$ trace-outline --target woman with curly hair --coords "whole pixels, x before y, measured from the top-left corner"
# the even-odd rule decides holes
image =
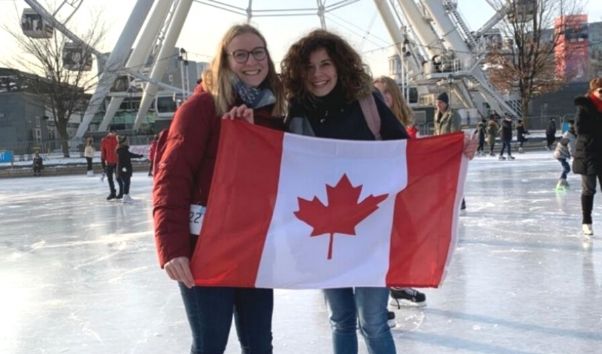
[[[318,137],[351,140],[404,139],[408,136],[402,124],[373,91],[371,78],[357,52],[342,38],[325,30],[315,30],[292,45],[281,64],[281,74],[289,105],[286,127],[291,132]],[[356,287],[352,288],[324,289],[324,293],[328,304],[333,332],[334,353],[341,354],[358,353],[358,343],[356,331],[358,324],[370,353],[377,354],[388,354],[395,353],[395,347],[387,320],[387,310],[388,288]],[[374,104],[380,120],[380,131],[372,131],[360,103],[370,99]]]

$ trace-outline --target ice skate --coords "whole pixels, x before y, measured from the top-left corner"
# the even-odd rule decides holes
[[[506,158],[504,156],[500,155],[498,159],[501,160],[506,160]]]
[[[519,147],[518,150],[519,153],[524,153],[524,151],[523,147]]]
[[[135,200],[128,195],[130,194],[124,194],[122,198],[122,203],[131,203]]]
[[[592,224],[583,224],[582,227],[582,229],[584,236],[588,237],[593,236],[593,231]]]
[[[414,289],[409,288],[405,288],[399,289],[391,288],[390,293],[391,297],[390,306],[399,309],[403,306],[426,306],[426,298],[425,294]]]
[[[513,160],[516,158],[511,155],[509,155],[508,158],[508,160]]]

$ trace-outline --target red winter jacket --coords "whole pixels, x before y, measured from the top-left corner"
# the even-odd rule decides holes
[[[221,119],[216,114],[212,95],[198,89],[177,111],[170,126],[162,155],[155,169],[153,192],[153,212],[156,246],[161,267],[171,259],[182,256],[191,258],[197,235],[189,235],[189,218],[190,204],[199,204],[206,207],[217,153]],[[272,105],[254,110],[254,120],[256,124],[284,130],[283,118],[271,118]]]
[[[116,150],[118,143],[116,135],[106,135],[101,141],[101,163],[104,165],[117,165],[117,155]]]

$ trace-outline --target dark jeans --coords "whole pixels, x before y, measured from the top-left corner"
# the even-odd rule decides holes
[[[548,148],[552,149],[551,148],[552,146],[555,141],[555,132],[554,134],[550,134],[546,133],[546,140]]]
[[[500,154],[500,156],[503,156],[504,152],[506,149],[507,147],[508,156],[511,156],[511,142],[508,140],[503,140],[502,143],[503,144],[502,147]]]
[[[93,169],[92,164],[92,157],[85,157],[87,164],[87,171],[91,171]]]
[[[225,352],[233,315],[234,315],[236,329],[243,354],[272,354],[272,337],[271,324],[273,308],[273,289],[261,289],[218,287],[202,287],[196,286],[190,289],[179,283],[181,293],[186,311],[188,321],[192,331],[193,342],[191,348],[191,354],[220,354]]]
[[[114,173],[115,173],[116,165],[106,165],[105,170],[106,175],[110,190],[111,195],[115,195],[116,193],[113,177]],[[117,180],[119,187],[119,194],[122,194],[122,185],[121,181],[118,177]]]
[[[597,175],[581,175],[582,183],[581,203],[582,205],[582,224],[592,224],[592,214],[594,194],[596,193],[596,178],[600,186],[602,187],[602,173]]]
[[[119,175],[121,176],[117,177],[118,182],[121,181],[123,193],[125,194],[129,194],[130,187],[131,181],[131,175],[121,174]],[[122,195],[121,191],[118,195]]]
[[[562,158],[559,158],[558,160],[561,164],[563,168],[560,179],[565,179],[566,181],[568,173],[572,170],[571,169],[570,166],[566,159]]]

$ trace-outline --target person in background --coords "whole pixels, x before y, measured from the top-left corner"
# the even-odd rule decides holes
[[[156,153],[159,136],[159,134],[155,134],[152,139],[150,145],[149,150],[149,154],[148,158],[150,162],[149,167],[148,176],[153,176],[154,161]]]
[[[481,156],[485,154],[484,152],[484,148],[486,133],[486,126],[487,122],[484,118],[478,123],[477,127],[478,137],[478,145],[477,152],[478,156]]]
[[[512,131],[513,130],[512,123],[512,119],[509,115],[505,115],[504,119],[502,121],[501,132],[502,148],[499,156],[499,160],[503,160],[507,159],[503,155],[507,148],[508,160],[515,160],[511,153],[511,149]]]
[[[563,190],[568,189],[569,185],[567,181],[567,176],[571,169],[568,160],[574,155],[576,135],[575,131],[574,122],[575,121],[571,120],[567,122],[568,126],[568,130],[564,133],[561,139],[557,144],[554,151],[553,155],[560,163],[563,169],[562,170],[561,175],[556,186],[556,190]]]
[[[522,119],[518,119],[516,127],[517,136],[517,140],[519,144],[518,149],[519,154],[524,152],[523,144],[528,140],[525,136],[525,135],[529,135],[529,133],[526,129]]]
[[[449,98],[446,92],[443,92],[437,96],[435,104],[436,109],[434,117],[434,135],[440,135],[459,132],[461,128],[461,118],[449,105]],[[463,197],[461,204],[461,210],[466,210],[466,203]]]
[[[272,331],[273,289],[196,286],[189,265],[200,231],[190,227],[189,218],[190,211],[201,214],[212,205],[207,204],[216,157],[222,117],[243,119],[251,123],[279,130],[284,130],[283,116],[285,103],[280,81],[277,74],[264,37],[257,29],[249,25],[236,25],[228,29],[221,41],[208,70],[203,73],[202,83],[176,112],[167,134],[164,147],[159,146],[159,161],[154,167],[153,210],[155,241],[160,265],[179,287],[192,335],[191,353],[206,353],[217,354],[225,352],[233,316],[242,353],[255,354],[272,354]]]
[[[413,117],[413,113],[403,96],[399,87],[395,81],[389,77],[385,76],[382,76],[375,79],[373,84],[379,91],[382,95],[385,103],[391,110],[403,125],[410,138],[416,138],[418,132],[414,124]]]
[[[460,117],[449,105],[449,97],[445,91],[437,96],[435,104],[436,109],[434,119],[434,135],[440,135],[447,134],[460,131],[461,127],[461,122]]]
[[[95,153],[95,149],[93,145],[93,140],[90,136],[86,140],[86,144],[84,150],[84,156],[86,160],[87,166],[87,171],[86,173],[88,177],[93,177],[94,175],[93,166],[92,161],[93,163],[93,158]]]
[[[589,89],[587,95],[575,98],[575,103],[577,110],[575,125],[577,137],[575,143],[575,152],[573,156],[573,172],[581,175],[581,182],[582,190],[581,195],[582,217],[582,230],[585,236],[592,236],[593,232],[592,211],[593,207],[594,195],[596,192],[596,179],[601,187],[602,185],[602,77],[593,78],[589,83]]]
[[[555,137],[556,132],[557,128],[556,126],[556,122],[554,118],[551,118],[546,129],[546,148],[547,150],[551,150],[556,138]]]
[[[122,203],[130,203],[134,200],[129,195],[131,181],[131,177],[133,172],[133,166],[132,168],[131,158],[142,158],[143,155],[133,153],[129,151],[129,147],[126,136],[118,136],[117,158],[117,162],[116,175],[117,179],[121,181],[123,188]]]
[[[497,135],[498,135],[499,125],[497,124],[495,115],[491,114],[493,115],[490,115],[489,120],[487,124],[487,140],[490,150],[489,156],[495,156],[494,151],[495,143]]]
[[[123,195],[123,188],[121,180],[117,179],[119,190],[119,194],[116,193],[113,176],[114,175],[117,163],[117,153],[116,151],[118,143],[115,127],[111,126],[108,133],[101,141],[101,164],[106,176],[109,185],[110,193],[107,197],[106,200],[120,199]]]
[[[43,159],[40,155],[36,150],[32,163],[33,173],[34,176],[41,176],[41,172],[44,168],[43,163]]]
[[[374,85],[382,95],[385,103],[397,118],[405,127],[410,138],[416,138],[416,130],[407,128],[409,124],[413,129],[412,111],[404,99],[400,89],[393,79],[385,76],[382,76],[374,80]],[[425,294],[412,288],[390,288],[390,295],[392,298],[392,304],[398,308],[405,302],[418,305],[424,305],[426,300]],[[394,314],[389,313],[389,319],[394,318]]]

